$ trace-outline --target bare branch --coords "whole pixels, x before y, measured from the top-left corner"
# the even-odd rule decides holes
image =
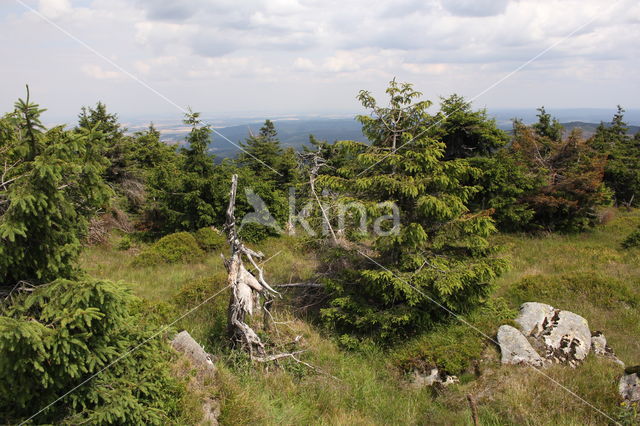
[[[319,283],[289,283],[287,284],[280,284],[274,285],[274,287],[281,288],[322,288],[326,287],[323,284]]]

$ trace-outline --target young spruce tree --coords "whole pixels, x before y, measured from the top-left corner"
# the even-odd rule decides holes
[[[363,132],[371,142],[370,147],[343,170],[343,176],[327,176],[322,179],[323,184],[345,191],[352,197],[366,204],[370,212],[388,209],[379,203],[395,203],[400,209],[400,227],[397,233],[383,226],[387,235],[376,235],[372,245],[374,250],[364,257],[359,269],[350,271],[341,279],[330,283],[335,295],[330,307],[322,311],[324,318],[340,331],[388,341],[414,333],[451,316],[439,304],[456,313],[464,312],[483,302],[489,293],[492,281],[505,267],[505,261],[492,257],[492,248],[487,239],[495,230],[491,216],[485,212],[470,214],[467,203],[476,189],[462,183],[479,172],[464,159],[444,160],[445,145],[428,126],[434,121],[427,111],[430,101],[419,101],[421,94],[410,85],[393,80],[386,91],[390,98],[388,106],[382,108],[368,91],[361,91],[358,98],[372,115],[358,117],[363,126]]]
[[[16,103],[14,112],[0,118],[0,162],[2,170],[0,181],[0,287],[10,287],[21,281],[27,281],[33,284],[43,283],[61,277],[69,278],[73,271],[73,262],[80,252],[82,239],[87,230],[88,219],[108,202],[110,191],[101,178],[107,163],[101,154],[102,135],[93,129],[81,129],[77,131],[65,131],[61,125],[46,131],[39,118],[42,111],[37,104],[30,103],[28,95],[25,101],[21,99]]]

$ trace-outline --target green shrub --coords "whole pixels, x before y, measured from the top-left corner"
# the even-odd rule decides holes
[[[226,237],[222,233],[215,229],[210,227],[206,227],[200,229],[194,233],[194,237],[201,248],[206,251],[213,251],[222,248],[226,243]]]
[[[120,239],[120,240],[117,245],[117,249],[123,251],[129,250],[132,246],[132,242],[131,238],[127,235]]]
[[[508,323],[516,316],[516,312],[508,307],[505,299],[491,299],[488,303],[462,318],[476,329],[455,319],[451,319],[449,323],[440,325],[428,332],[402,345],[391,354],[391,363],[405,373],[416,369],[423,372],[428,372],[432,368],[436,367],[450,374],[460,374],[470,367],[472,360],[480,358],[488,340],[481,333],[493,337],[498,327],[503,324]]]
[[[172,302],[179,312],[185,312],[197,307],[190,315],[184,318],[177,326],[186,329],[197,341],[208,346],[224,347],[226,343],[227,312],[228,296],[221,294],[214,297],[226,284],[225,278],[221,277],[208,277],[193,280],[184,285],[174,297]]]
[[[196,262],[202,260],[205,255],[204,251],[200,247],[192,234],[185,232],[176,233],[168,235],[160,239],[149,248],[138,255],[133,263],[138,266],[150,266],[165,263],[187,263]]]
[[[622,243],[623,248],[629,248],[640,247],[640,227],[638,227],[638,228],[628,235]]]
[[[242,226],[239,230],[239,235],[242,240],[246,242],[253,243],[258,243],[270,237],[279,236],[278,232],[274,228],[263,225],[256,223],[247,223]]]
[[[159,327],[141,306],[141,302],[122,287],[111,282],[94,280],[78,281],[58,280],[19,299],[0,316],[0,423],[19,423],[51,404],[32,420],[37,423],[102,424],[165,424],[177,416],[184,389],[170,374],[168,362],[172,353],[162,338],[152,338]],[[77,391],[68,392],[80,385]]]

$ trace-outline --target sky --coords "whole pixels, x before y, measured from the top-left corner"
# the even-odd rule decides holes
[[[355,97],[364,88],[381,98],[390,79],[413,83],[426,99],[436,101],[455,92],[473,100],[475,107],[502,108],[533,108],[543,105],[553,108],[612,108],[621,103],[627,109],[640,108],[640,3],[636,0],[397,0],[391,1],[351,0],[0,0],[0,112],[11,111],[14,100],[25,95],[25,83],[30,85],[32,99],[49,110],[48,118],[63,119],[76,116],[82,105],[92,105],[101,100],[122,117],[177,117],[187,107],[219,117],[258,114],[346,114],[362,111]]]

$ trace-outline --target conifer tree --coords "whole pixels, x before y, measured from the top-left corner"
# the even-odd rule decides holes
[[[128,177],[128,164],[123,144],[123,140],[126,129],[122,128],[118,120],[117,114],[109,113],[105,104],[99,101],[94,108],[90,107],[82,107],[81,112],[78,117],[78,131],[83,129],[98,132],[102,135],[102,141],[101,148],[105,156],[110,163],[105,172],[105,179],[111,183],[120,183]]]
[[[163,233],[167,233],[185,230],[192,231],[211,225],[217,222],[219,211],[214,207],[220,200],[221,195],[216,190],[213,179],[215,168],[213,156],[209,154],[208,147],[211,140],[211,128],[207,125],[202,125],[197,112],[193,112],[186,115],[184,123],[192,127],[186,138],[189,147],[182,149],[178,161],[162,163],[160,167],[156,167],[150,179],[151,192],[156,202],[147,209],[147,216]]]
[[[73,281],[60,279],[13,299],[13,304],[4,307],[0,316],[0,424],[32,423],[39,424],[147,424],[159,425],[174,423],[179,409],[176,403],[185,390],[170,373],[169,364],[171,353],[165,340],[156,336],[158,327],[148,308],[142,301],[133,297],[125,287],[106,281],[91,280]]]
[[[473,111],[470,103],[461,96],[455,94],[442,99],[440,112],[434,117],[436,121],[438,134],[446,146],[444,159],[464,158],[482,156],[486,156],[506,145],[509,136],[502,130],[497,127],[495,120],[488,117],[486,109]]]
[[[0,165],[3,169],[0,185],[0,286],[11,286],[22,279],[34,284],[48,281],[60,277],[69,277],[73,270],[73,263],[81,248],[81,240],[86,232],[88,218],[107,203],[110,192],[101,177],[106,165],[101,153],[102,134],[92,129],[83,129],[73,132],[64,130],[61,126],[46,130],[38,118],[44,110],[30,102],[27,91],[27,99],[18,101],[15,105],[15,111],[0,119]]]
[[[340,331],[372,336],[386,341],[403,336],[424,328],[449,316],[434,300],[456,313],[466,311],[481,303],[489,293],[492,281],[505,266],[504,261],[491,257],[492,248],[487,239],[495,230],[492,219],[486,212],[471,214],[466,206],[475,188],[464,185],[463,181],[479,171],[470,167],[465,159],[444,160],[445,144],[427,131],[434,118],[426,112],[431,102],[418,99],[422,96],[409,84],[393,81],[388,86],[389,105],[381,108],[370,92],[360,91],[359,100],[372,114],[358,117],[363,124],[363,131],[372,145],[343,170],[342,176],[322,176],[322,184],[347,192],[347,196],[364,202],[371,211],[386,211],[381,202],[393,202],[400,208],[400,230],[373,237],[376,263],[366,260],[359,262],[359,267],[330,284],[335,295],[330,308],[323,310],[323,317]]]
[[[281,158],[283,151],[276,132],[275,126],[271,120],[266,120],[257,135],[251,135],[241,145],[243,149],[238,158],[241,165],[250,168],[256,175],[269,180],[276,181],[279,173]]]
[[[563,127],[556,118],[552,117],[545,109],[543,105],[542,107],[538,108],[538,122],[534,123],[532,126],[535,131],[540,137],[545,138],[553,142],[560,142],[562,138]]]
[[[549,127],[545,124],[550,121],[541,113],[538,125],[527,126],[517,120],[514,124],[514,140],[510,149],[515,157],[538,181],[536,188],[523,196],[521,201],[527,204],[534,212],[531,225],[534,229],[555,230],[575,232],[597,224],[596,208],[608,201],[608,195],[603,183],[605,157],[594,150],[583,137],[580,129],[575,128],[567,138],[556,140],[549,137]]]
[[[607,157],[607,164],[605,168],[604,180],[607,186],[613,191],[616,202],[628,205],[640,205],[640,146],[638,135],[634,138],[628,135],[628,127],[624,119],[624,109],[619,105],[609,126],[605,126],[602,122],[598,127],[590,142],[593,147]]]

